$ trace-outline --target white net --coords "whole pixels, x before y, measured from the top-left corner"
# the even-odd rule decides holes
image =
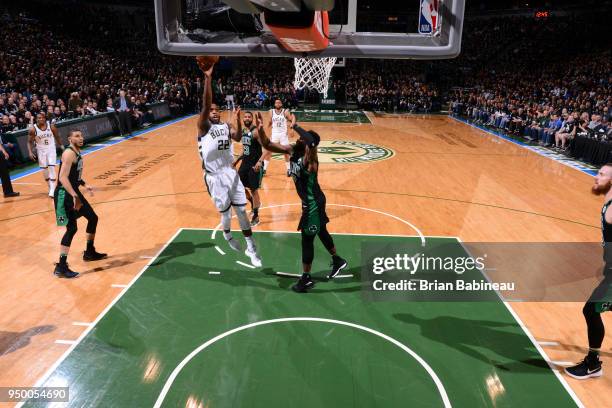
[[[325,58],[295,58],[294,61],[295,70],[294,87],[297,89],[312,88],[317,90],[326,97],[328,92],[330,75],[336,61],[336,57],[327,57]]]

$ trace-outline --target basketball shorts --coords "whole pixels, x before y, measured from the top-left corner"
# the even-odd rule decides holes
[[[237,172],[233,168],[220,170],[214,173],[205,173],[204,179],[208,192],[212,199],[214,204],[218,211],[223,212],[227,211],[232,206],[245,206],[247,201],[244,187]]]
[[[272,133],[271,141],[274,143],[279,143],[282,145],[290,145],[289,141],[288,136],[285,132],[285,134],[279,133]]]
[[[239,172],[240,179],[244,187],[251,190],[255,190],[260,189],[263,175],[263,166],[260,166],[260,170],[257,172],[249,165],[240,167]]]
[[[302,205],[302,215],[298,227],[298,231],[301,231],[307,235],[317,235],[321,230],[321,226],[326,224],[330,221],[326,214],[325,207],[325,203],[318,205],[312,205],[308,206]]]
[[[57,161],[57,157],[56,153],[55,148],[50,148],[46,149],[37,149],[37,155],[38,163],[40,168],[46,168],[49,166],[55,166]]]
[[[588,301],[594,303],[596,312],[601,313],[608,311],[612,311],[612,276],[606,276],[593,291]]]
[[[74,201],[71,195],[60,185],[55,189],[54,196],[54,205],[56,217],[56,224],[59,226],[64,226],[68,225],[69,221],[74,219],[75,220],[79,218],[83,215],[93,211],[89,203],[77,187],[75,190],[82,205],[81,209],[77,212],[74,208]]]

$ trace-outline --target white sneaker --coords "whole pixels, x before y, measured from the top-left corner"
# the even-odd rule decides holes
[[[258,254],[257,253],[255,247],[251,252],[251,250],[247,248],[246,252],[245,250],[245,255],[249,257],[253,266],[257,267],[261,267],[262,265],[262,261]]]
[[[241,251],[241,247],[240,242],[239,242],[235,239],[232,237],[227,240],[226,240],[231,249],[238,252]]]

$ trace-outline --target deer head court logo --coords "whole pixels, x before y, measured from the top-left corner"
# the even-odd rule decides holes
[[[392,149],[378,145],[344,140],[337,140],[335,141],[321,141],[318,147],[318,158],[320,163],[333,163],[340,164],[344,163],[348,164],[355,163],[366,163],[384,160],[393,157],[395,153]],[[281,160],[283,156],[278,154],[273,156],[274,159]]]

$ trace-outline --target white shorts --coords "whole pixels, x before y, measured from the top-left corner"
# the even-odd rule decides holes
[[[282,145],[289,145],[288,135],[286,134],[273,133],[271,139],[272,142],[275,143],[279,143]]]
[[[232,206],[245,206],[247,201],[244,187],[241,182],[238,173],[232,168],[212,173],[205,173],[204,178],[205,184],[214,204],[218,211],[223,212],[227,211]]]
[[[57,157],[55,149],[37,149],[37,155],[39,167],[43,168],[47,168],[49,166],[55,166],[57,161]]]

